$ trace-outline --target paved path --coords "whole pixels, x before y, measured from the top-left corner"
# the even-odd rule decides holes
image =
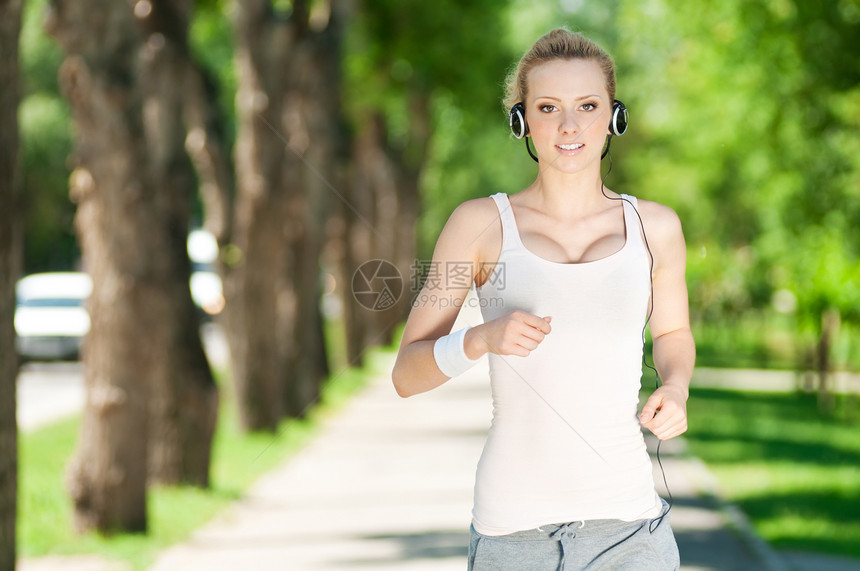
[[[396,396],[388,378],[380,377],[350,403],[300,455],[262,478],[242,501],[194,534],[189,541],[164,552],[151,571],[241,569],[340,570],[461,571],[465,569],[474,473],[491,416],[486,366],[478,365],[470,372],[429,393],[404,400]],[[664,446],[661,456],[675,501],[672,518],[686,570],[782,569],[782,564],[763,543],[744,541],[726,525],[736,517],[700,496],[713,491],[704,467],[675,446]]]
[[[17,407],[16,411],[19,430],[28,432],[70,416],[77,415],[84,406],[85,396],[82,364],[75,362],[57,362],[55,363],[30,363],[22,367],[17,378]]]

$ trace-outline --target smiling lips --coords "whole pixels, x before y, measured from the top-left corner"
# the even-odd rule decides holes
[[[583,147],[585,145],[582,143],[573,143],[569,144],[563,144],[557,145],[558,148],[565,151],[570,151],[577,150]]]

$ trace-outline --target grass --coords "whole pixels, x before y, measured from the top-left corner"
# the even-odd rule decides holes
[[[693,389],[688,405],[690,427],[686,437],[691,452],[703,460],[716,477],[724,494],[747,514],[760,535],[778,549],[801,550],[860,557],[860,424],[856,422],[857,397],[840,396],[835,414],[825,415],[818,411],[815,396],[796,393],[762,393],[704,389]]]
[[[342,368],[336,371],[325,385],[320,403],[302,420],[289,419],[282,422],[276,434],[245,434],[239,428],[236,407],[222,381],[222,401],[213,449],[211,472],[212,486],[208,491],[190,487],[154,487],[148,495],[149,532],[145,534],[117,534],[108,537],[97,533],[77,534],[72,530],[72,508],[64,483],[65,470],[76,444],[80,422],[79,418],[64,421],[21,436],[19,464],[19,509],[18,528],[20,557],[35,557],[49,555],[96,554],[106,559],[125,561],[131,569],[144,569],[152,564],[159,551],[188,537],[192,531],[210,519],[243,493],[258,477],[279,464],[307,444],[327,416],[331,414],[372,375],[379,372],[389,350],[374,350],[367,355],[367,364],[362,369]]]
[[[801,356],[817,347],[819,340],[816,331],[799,327],[794,316],[782,316],[771,313],[750,311],[748,315],[734,319],[704,321],[700,318],[692,323],[697,351],[697,362],[698,366],[792,370],[798,368],[805,360]],[[860,327],[848,320],[840,324],[838,336],[832,341],[831,353],[832,365],[836,370],[857,371],[860,367]]]

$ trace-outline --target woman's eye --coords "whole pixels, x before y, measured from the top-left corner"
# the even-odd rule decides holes
[[[588,111],[592,111],[598,107],[595,103],[586,103],[581,106],[582,110]]]
[[[557,108],[553,105],[549,104],[544,104],[539,107],[539,110],[545,113],[548,113],[555,110]]]

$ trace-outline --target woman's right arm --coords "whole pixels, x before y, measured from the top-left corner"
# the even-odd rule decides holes
[[[463,202],[452,214],[442,231],[435,247],[431,267],[440,269],[435,279],[426,281],[414,304],[407,321],[392,374],[393,382],[398,395],[406,397],[425,392],[444,384],[450,377],[441,371],[434,356],[434,345],[439,338],[449,334],[469,289],[469,282],[459,275],[452,281],[445,269],[455,265],[462,270],[468,267],[472,282],[487,263],[494,264],[501,246],[501,228],[496,207],[490,197]],[[518,310],[492,321],[471,327],[465,334],[464,348],[467,358],[476,359],[489,352],[525,356],[539,344],[550,330],[549,318],[541,318]]]

